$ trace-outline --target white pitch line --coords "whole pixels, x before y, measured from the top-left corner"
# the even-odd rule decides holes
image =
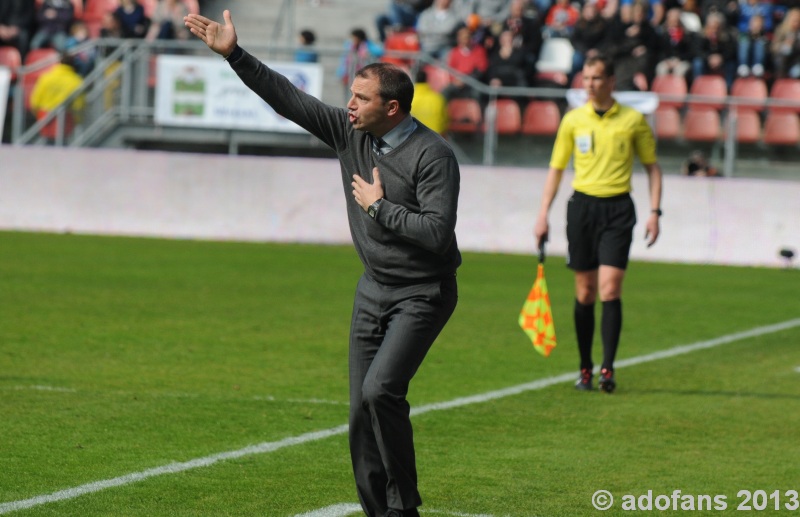
[[[293,517],[344,517],[356,513],[360,513],[362,510],[360,505],[350,503],[352,504],[339,504],[330,506],[316,510],[307,513],[299,514]]]
[[[219,462],[257,454],[269,453],[283,448],[320,440],[347,433],[348,424],[328,429],[309,433],[273,442],[266,442],[232,451],[224,452],[184,462],[174,463],[137,472],[110,479],[102,480],[59,491],[22,500],[0,503],[0,514],[65,500],[111,488],[130,484],[161,475],[172,474],[203,467],[207,467]],[[621,368],[674,357],[731,343],[737,341],[790,329],[800,325],[800,318],[757,328],[687,345],[674,347],[663,351],[618,361],[616,367]],[[416,415],[490,401],[530,391],[538,390],[575,379],[574,373],[567,373],[491,392],[416,407],[411,413]]]

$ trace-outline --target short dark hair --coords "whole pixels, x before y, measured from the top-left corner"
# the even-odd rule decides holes
[[[613,60],[607,56],[603,54],[597,54],[586,59],[584,66],[592,66],[599,63],[604,65],[604,73],[606,77],[611,77],[615,75],[614,64]]]
[[[304,42],[308,45],[313,45],[316,40],[316,36],[314,32],[310,30],[301,30],[300,34]]]
[[[404,113],[410,113],[414,90],[414,86],[407,72],[401,68],[393,64],[382,62],[377,62],[365,66],[356,72],[356,77],[363,78],[377,77],[379,85],[379,94],[384,101],[397,100],[399,104],[400,110]]]

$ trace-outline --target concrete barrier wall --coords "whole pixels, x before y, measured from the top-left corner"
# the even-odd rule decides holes
[[[332,160],[187,154],[117,150],[68,149],[1,146],[0,151],[0,229],[13,230],[254,241],[350,243],[344,207],[344,190],[340,181],[338,162]],[[800,250],[800,182],[666,176],[665,181],[661,238],[654,247],[646,249],[643,224],[649,212],[646,175],[642,172],[634,176],[634,196],[639,216],[631,257],[651,261],[778,266],[783,264],[777,253],[782,246]],[[546,171],[538,169],[463,166],[457,236],[463,250],[535,254],[532,232]],[[551,213],[551,240],[547,253],[562,256],[567,248],[564,233],[566,201],[569,195],[571,176],[567,173]]]

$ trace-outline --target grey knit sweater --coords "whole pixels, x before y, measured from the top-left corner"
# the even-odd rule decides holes
[[[245,84],[263,99],[280,115],[295,122],[333,149],[339,158],[350,229],[355,248],[367,274],[379,282],[390,285],[421,283],[452,276],[462,261],[455,235],[457,205],[460,183],[459,167],[451,148],[440,136],[420,123],[408,139],[380,159],[372,152],[370,135],[352,128],[346,109],[330,106],[296,88],[282,75],[273,71],[245,51],[231,66]],[[356,202],[352,195],[352,175],[357,173],[371,184],[373,167],[378,167],[384,190],[384,197],[376,218],[372,219]]]

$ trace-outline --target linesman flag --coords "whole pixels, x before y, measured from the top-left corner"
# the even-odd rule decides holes
[[[540,250],[537,277],[519,315],[519,325],[531,340],[535,349],[545,357],[548,357],[551,351],[556,345],[556,337],[549,296],[544,273],[544,244],[542,243]]]

